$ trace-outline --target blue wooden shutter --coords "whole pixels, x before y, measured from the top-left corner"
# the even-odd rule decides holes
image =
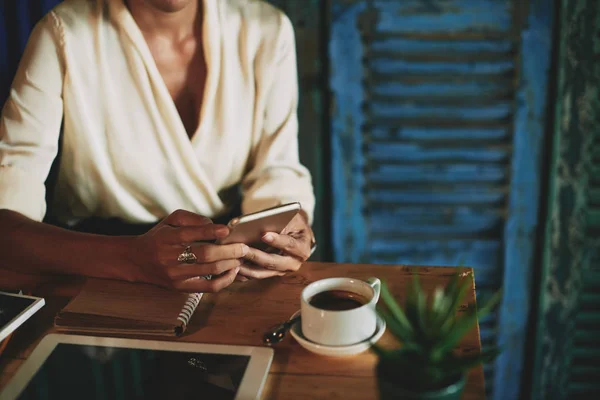
[[[536,234],[547,73],[550,53],[552,1],[486,0],[391,0],[353,1],[333,0],[330,50],[332,102],[332,122],[333,244],[336,261],[441,265],[465,264],[475,268],[478,295],[505,287],[504,298],[499,313],[480,321],[483,345],[499,342],[505,349],[495,364],[485,367],[487,390],[491,397],[504,400],[518,398],[530,293],[533,251]]]
[[[560,0],[560,22],[557,97],[550,177],[550,183],[539,313],[536,340],[536,361],[533,373],[534,383],[530,394],[532,399],[598,399],[600,392],[600,302],[600,3],[596,0]]]

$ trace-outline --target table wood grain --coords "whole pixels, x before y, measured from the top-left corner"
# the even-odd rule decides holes
[[[330,277],[351,277],[361,279],[377,277],[385,281],[392,292],[402,301],[413,272],[419,273],[422,286],[428,291],[447,283],[457,269],[446,267],[416,267],[402,266],[322,263],[306,263],[299,272],[268,280],[236,283],[220,293],[205,295],[186,332],[181,338],[168,340],[221,344],[255,345],[261,346],[262,337],[266,329],[287,319],[300,308],[300,293],[306,285],[319,279]],[[275,355],[264,393],[264,399],[377,399],[376,381],[374,372],[376,357],[370,352],[343,358],[323,357],[306,351],[289,336],[274,347]],[[0,358],[0,389],[6,384],[43,336],[54,331],[52,325],[53,317],[80,289],[82,280],[76,278],[21,275],[0,269],[0,289],[27,289],[35,295],[45,297],[47,304],[17,331]],[[485,399],[483,367],[477,367],[469,374],[463,399]],[[462,352],[473,352],[481,349],[478,325],[467,334],[456,351]],[[463,270],[471,276],[472,288],[467,295],[465,304],[475,302],[475,289],[472,269]],[[383,345],[394,345],[394,340],[387,331],[379,343]]]

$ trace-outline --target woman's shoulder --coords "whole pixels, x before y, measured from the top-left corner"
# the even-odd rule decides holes
[[[89,30],[93,29],[93,24],[89,24],[91,20],[97,18],[108,20],[108,0],[63,0],[50,11],[47,16],[52,16],[53,19],[59,21],[62,27],[74,33],[81,32],[81,30]]]
[[[291,26],[291,22],[285,13],[280,9],[264,0],[216,0],[219,4],[225,28],[228,29],[231,25],[235,25],[239,24],[241,30],[247,31],[260,34],[260,36],[272,39],[283,33],[288,33]]]
[[[222,31],[225,36],[230,36],[231,41],[239,41],[245,43],[245,47],[249,56],[260,64],[272,64],[273,60],[279,59],[290,51],[294,51],[295,42],[293,25],[288,17],[282,10],[263,0],[213,0],[219,3]]]

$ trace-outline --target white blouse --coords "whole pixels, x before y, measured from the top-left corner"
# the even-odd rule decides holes
[[[255,0],[204,0],[203,40],[208,73],[198,129],[190,139],[141,32],[122,0],[65,0],[38,23],[31,35],[0,120],[0,209],[12,209],[40,222],[46,213],[44,183],[57,153],[61,122],[63,127],[62,152],[55,198],[57,215],[64,223],[73,223],[88,216],[117,217],[136,223],[152,223],[181,208],[212,217],[227,211],[228,206],[222,196],[224,190],[239,183],[242,189],[242,211],[246,213],[297,200],[310,217],[313,213],[314,197],[310,174],[299,162],[297,113],[298,93],[294,33],[289,19],[281,12],[264,2]]]

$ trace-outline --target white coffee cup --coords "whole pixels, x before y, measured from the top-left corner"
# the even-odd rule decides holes
[[[374,335],[377,325],[377,319],[375,307],[380,295],[381,281],[376,278],[369,278],[366,282],[358,279],[341,277],[323,279],[309,284],[303,291],[301,297],[301,325],[303,335],[309,340],[318,344],[333,346],[343,346],[355,344],[366,340]],[[365,304],[356,308],[345,310],[327,310],[316,307],[310,304],[310,300],[317,294],[334,290],[350,291],[368,300]]]

